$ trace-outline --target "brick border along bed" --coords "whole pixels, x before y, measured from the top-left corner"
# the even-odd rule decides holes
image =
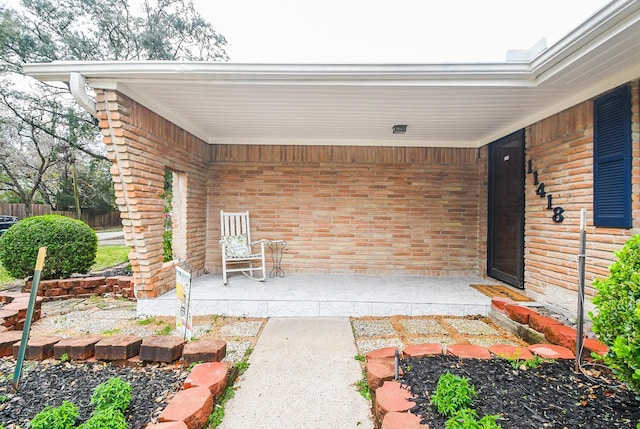
[[[496,311],[503,313],[516,323],[525,325],[543,334],[548,343],[530,345],[526,347],[507,345],[495,345],[488,348],[469,344],[454,344],[446,346],[439,344],[420,344],[410,346],[399,352],[400,356],[417,358],[444,354],[466,359],[490,359],[494,356],[518,359],[531,359],[535,355],[550,359],[575,359],[577,331],[552,318],[541,315],[534,310],[525,306],[521,306],[507,298],[492,298],[492,308]],[[395,356],[396,348],[389,347],[372,351],[366,354],[366,375],[368,386],[374,394],[373,415],[381,429],[427,429],[428,425],[420,425],[420,417],[409,412],[416,404],[410,400],[412,395],[408,389],[395,381]],[[586,338],[584,345],[586,350],[600,354],[606,354],[608,350],[607,346],[592,338]]]

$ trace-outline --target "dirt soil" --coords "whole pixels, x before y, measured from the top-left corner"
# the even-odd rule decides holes
[[[479,418],[488,414],[501,414],[500,426],[505,429],[538,429],[542,428],[565,429],[587,428],[592,429],[635,428],[640,421],[640,401],[630,392],[623,387],[613,387],[617,382],[591,368],[592,379],[574,371],[575,362],[561,360],[543,363],[534,369],[514,368],[508,360],[496,358],[489,360],[466,359],[462,361],[449,355],[423,358],[402,359],[401,364],[405,373],[400,382],[410,387],[417,405],[410,411],[421,416],[430,429],[445,429],[445,419],[437,413],[435,406],[430,405],[430,396],[435,390],[439,377],[448,371],[455,375],[467,377],[479,395],[473,404]]]

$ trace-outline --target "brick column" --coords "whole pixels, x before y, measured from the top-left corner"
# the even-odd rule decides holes
[[[97,91],[98,116],[108,158],[112,161],[111,173],[116,191],[116,202],[120,210],[126,242],[132,249],[129,256],[134,276],[136,298],[153,298],[173,288],[175,284],[174,262],[163,263],[163,199],[165,166],[170,166],[173,171],[186,171],[181,175],[184,185],[180,187],[181,209],[176,215],[183,217],[175,224],[182,228],[177,237],[193,237],[192,241],[181,239],[179,248],[183,259],[190,263],[196,276],[203,272],[206,236],[197,232],[204,230],[205,219],[204,208],[189,210],[195,195],[199,205],[206,206],[206,198],[198,198],[205,194],[205,181],[209,150],[208,145],[154,113],[115,91]]]

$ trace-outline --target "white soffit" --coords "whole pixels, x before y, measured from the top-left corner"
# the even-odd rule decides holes
[[[81,73],[93,88],[116,89],[211,144],[279,144],[478,147],[640,76],[640,0],[619,0],[612,2],[559,42],[530,61],[505,63],[464,64],[260,64],[169,62],[60,62],[24,65],[27,74],[45,81],[68,81],[71,72]],[[394,124],[407,124],[406,134],[391,134]]]

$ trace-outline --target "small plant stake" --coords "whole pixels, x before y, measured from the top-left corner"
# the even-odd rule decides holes
[[[399,353],[398,349],[395,349],[394,355],[395,359],[395,380],[397,381],[399,377]]]
[[[15,390],[19,390],[19,382],[26,349],[35,305],[41,272],[43,268],[47,247],[40,247],[38,253],[35,267],[26,317],[23,329],[19,352],[13,379],[13,386]]]

